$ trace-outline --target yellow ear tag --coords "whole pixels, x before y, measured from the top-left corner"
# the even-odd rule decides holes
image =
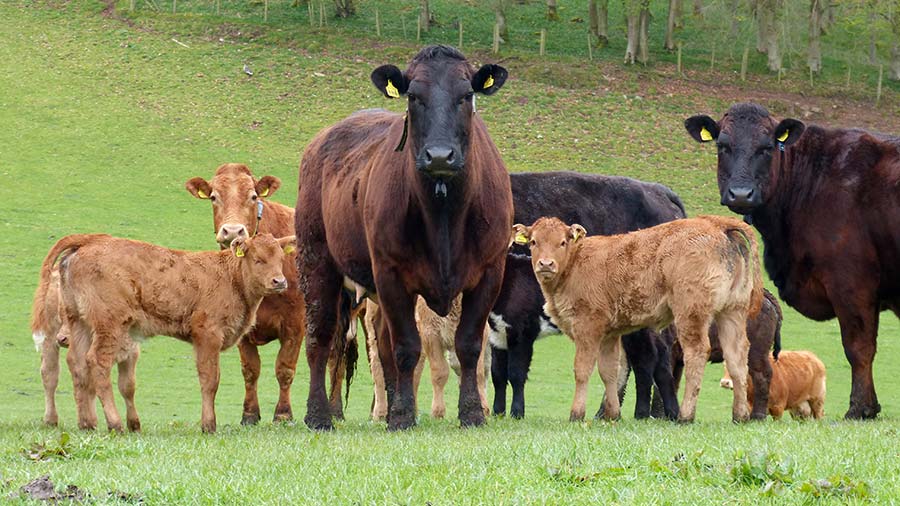
[[[201,199],[207,199],[209,198],[207,194],[201,190],[199,190],[198,189],[197,194]]]
[[[261,192],[259,196],[262,197],[266,197],[269,193],[269,188],[266,188]]]
[[[242,257],[244,256],[244,252],[241,246],[237,246],[235,249],[235,256],[238,257]]]
[[[290,245],[289,245],[284,248],[284,252],[285,254],[289,254],[293,253],[296,249],[294,246]]]
[[[789,134],[789,130],[785,130],[783,134],[776,139],[780,142],[783,142],[788,138]]]
[[[528,239],[526,235],[524,233],[520,232],[516,234],[514,241],[515,243],[524,245],[528,243]]]
[[[399,98],[400,95],[398,89],[395,87],[390,79],[387,80],[386,91],[387,95],[392,98]]]
[[[573,240],[576,241],[582,236],[581,232],[578,230],[576,230],[574,234]]]
[[[492,76],[490,74],[485,81],[483,86],[483,90],[484,89],[490,88],[494,84],[494,80]]]
[[[702,141],[709,141],[713,140],[713,137],[709,131],[706,127],[702,127],[700,133],[700,137]]]

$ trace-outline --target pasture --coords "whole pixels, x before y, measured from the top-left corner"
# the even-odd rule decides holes
[[[382,63],[405,64],[416,46],[371,44],[364,39],[344,41],[328,51],[286,41],[286,35],[186,16],[131,24],[101,14],[102,3],[0,2],[0,285],[0,502],[31,480],[47,473],[58,486],[75,485],[99,503],[142,502],[146,504],[349,503],[394,504],[749,503],[817,500],[893,502],[900,496],[900,326],[894,315],[883,313],[874,374],[883,413],[875,422],[845,422],[851,374],[843,354],[837,322],[812,323],[784,305],[783,348],[814,350],[828,367],[828,397],[824,422],[769,421],[735,426],[730,421],[731,392],[718,388],[721,365],[708,366],[694,425],[632,419],[633,388],[625,400],[621,422],[567,422],[573,389],[571,341],[559,335],[538,342],[527,390],[527,419],[490,419],[484,428],[458,429],[454,380],[447,389],[448,420],[428,418],[431,394],[426,372],[419,398],[420,425],[405,433],[386,433],[384,424],[367,420],[372,381],[362,356],[345,413],[335,433],[312,433],[301,423],[271,424],[277,389],[272,366],[277,346],[262,347],[263,367],[259,391],[264,420],[256,427],[239,426],[243,386],[236,349],[225,352],[216,406],[220,431],[211,437],[199,434],[200,394],[190,347],[165,336],[145,341],[137,371],[137,405],[143,421],[143,434],[84,433],[76,430],[71,381],[64,366],[59,389],[60,429],[42,427],[43,392],[28,323],[39,264],[54,241],[71,232],[102,232],[183,249],[215,249],[209,204],[192,198],[182,186],[192,176],[210,177],[218,164],[230,161],[246,163],[258,175],[280,176],[284,184],[272,199],[294,205],[300,152],[315,132],[360,108],[383,107],[402,112],[402,101],[386,101],[368,81],[371,70]],[[518,56],[505,63],[511,78],[496,96],[478,100],[478,108],[511,171],[563,169],[624,175],[667,184],[681,196],[690,214],[728,212],[718,205],[714,150],[698,146],[682,128],[683,118],[698,113],[720,114],[733,99],[757,99],[778,115],[797,114],[810,104],[824,111],[806,120],[900,132],[897,97],[890,92],[882,109],[847,100],[709,86],[715,74],[688,81],[674,81],[651,71],[560,59],[551,63]],[[294,383],[294,414],[304,415],[309,372],[302,356]],[[588,401],[589,414],[600,404],[599,378],[593,379]],[[576,83],[550,82],[546,75],[570,76]],[[480,63],[491,59],[478,53],[467,56]],[[253,67],[252,78],[241,72],[244,63]]]

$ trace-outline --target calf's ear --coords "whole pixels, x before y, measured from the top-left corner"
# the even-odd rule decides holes
[[[781,121],[775,129],[773,134],[775,141],[780,143],[785,146],[789,146],[798,140],[801,136],[805,129],[805,124],[800,121],[789,118]]]
[[[486,95],[491,95],[500,89],[503,85],[508,77],[508,73],[506,69],[498,65],[492,64],[486,64],[481,67],[471,79],[471,85],[474,92],[482,93]]]
[[[568,237],[571,241],[575,242],[587,235],[585,228],[579,224],[574,224],[569,227]]]
[[[288,236],[277,239],[278,244],[283,250],[285,254],[290,254],[296,250],[296,240],[295,236]]]
[[[244,257],[246,253],[248,246],[246,239],[242,236],[240,236],[231,241],[230,248],[236,257]]]
[[[512,230],[509,247],[511,247],[513,243],[527,246],[530,240],[531,228],[526,226],[522,224],[514,224]]]
[[[372,73],[370,77],[374,85],[388,98],[398,98],[406,93],[408,89],[409,83],[401,71],[395,65],[384,65],[375,69]]]
[[[184,184],[187,191],[197,198],[202,199],[209,199],[212,191],[209,183],[201,177],[193,177]]]
[[[718,125],[711,117],[704,115],[697,115],[686,119],[684,125],[689,134],[698,142],[708,142],[717,139],[720,133]]]
[[[281,183],[280,179],[276,177],[267,175],[261,178],[255,185],[255,190],[258,196],[262,198],[269,197],[280,187]]]

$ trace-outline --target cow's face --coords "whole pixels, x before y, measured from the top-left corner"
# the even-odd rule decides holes
[[[507,70],[497,65],[484,65],[477,72],[456,49],[445,46],[429,46],[416,55],[405,72],[392,65],[385,65],[375,69],[371,75],[372,82],[386,97],[397,98],[406,94],[408,101],[408,137],[406,142],[412,150],[417,169],[428,176],[435,178],[450,178],[464,169],[472,118],[475,111],[475,93],[491,95],[501,88],[507,77]],[[398,147],[403,147],[403,140],[397,139]]]
[[[257,181],[248,168],[241,164],[225,164],[218,168],[212,180],[208,182],[199,176],[186,181],[185,188],[195,197],[208,200],[212,203],[214,227],[217,241],[222,248],[227,248],[235,238],[246,238],[256,233],[262,210],[262,199],[271,196],[280,186],[280,180],[272,176],[265,176]]]
[[[736,104],[731,107],[720,122],[704,115],[693,116],[685,120],[685,128],[697,142],[715,142],[718,150],[718,182],[722,204],[737,214],[749,214],[766,202],[773,192],[772,181],[773,157],[781,156],[781,152],[800,138],[805,127],[802,122],[792,119],[776,122],[763,107],[755,104]]]
[[[239,237],[230,242],[230,249],[241,261],[241,266],[245,282],[252,284],[251,289],[256,293],[280,293],[286,290],[288,286],[282,267],[285,255],[293,251],[296,244],[294,236],[275,239],[272,235],[267,233],[250,238]]]
[[[556,218],[540,218],[530,228],[520,224],[514,225],[512,240],[517,243],[528,245],[531,252],[532,266],[536,276],[541,283],[551,283],[566,270],[572,246],[587,234],[582,225],[574,224],[569,226]]]

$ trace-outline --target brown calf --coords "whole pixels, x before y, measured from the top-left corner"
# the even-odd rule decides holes
[[[794,418],[807,418],[811,416],[816,419],[824,417],[824,405],[826,393],[826,370],[824,365],[816,355],[808,351],[782,351],[777,360],[769,357],[772,369],[772,377],[769,388],[768,403],[768,413],[780,420],[785,410],[789,410]],[[723,387],[731,388],[732,381],[727,371],[721,381]],[[752,381],[748,387],[748,400],[753,403],[755,394]]]
[[[679,420],[693,421],[703,372],[710,349],[708,331],[712,320],[718,324],[720,340],[734,380],[733,420],[746,420],[749,415],[746,393],[748,342],[746,335],[746,319],[758,312],[762,299],[762,282],[755,239],[750,227],[735,219],[713,216],[693,217],[622,235],[584,237],[586,231],[579,225],[568,226],[556,218],[541,218],[530,227],[514,225],[514,241],[530,245],[534,270],[546,301],[545,309],[555,324],[576,342],[575,368],[576,388],[570,419],[581,420],[584,416],[588,381],[596,362],[606,388],[605,417],[616,420],[620,413],[616,385],[620,356],[620,335],[645,327],[661,329],[674,321],[685,356],[686,388],[680,411]]]
[[[129,336],[139,338],[155,335],[169,335],[191,343],[194,348],[202,396],[202,430],[213,433],[216,429],[214,401],[219,381],[219,352],[234,344],[254,326],[258,306],[265,295],[286,290],[287,282],[282,271],[283,254],[294,247],[293,236],[275,240],[270,234],[232,241],[230,251],[208,252],[189,252],[173,250],[142,242],[95,234],[66,236],[52,248],[43,264],[42,275],[49,271],[56,259],[60,258],[60,307],[64,323],[72,330],[71,347],[68,357],[73,378],[80,427],[92,429],[97,425],[92,403],[95,394],[100,397],[109,429],[121,431],[122,425],[112,394],[109,372],[114,358],[130,346]],[[132,403],[127,406],[128,427],[133,430],[140,426],[137,414]]]
[[[430,367],[433,394],[431,410],[431,418],[444,418],[446,411],[444,392],[451,368],[460,376],[460,368],[455,349],[454,337],[461,313],[461,298],[457,298],[452,305],[449,314],[445,317],[439,316],[420,298],[417,304],[415,317],[422,344],[422,353],[413,376],[413,391],[417,393],[424,362],[427,356]],[[370,353],[370,362],[374,383],[375,394],[371,417],[378,421],[387,415],[387,403],[383,367],[377,353]],[[486,328],[476,371],[476,379],[482,406],[485,416],[489,416],[490,410],[487,400],[486,379],[490,372],[491,356],[487,343],[488,329]],[[368,337],[375,345],[370,345],[370,349],[377,349],[375,319],[379,318],[379,307],[373,303],[369,303],[366,319],[368,328]]]
[[[258,309],[256,326],[238,344],[245,385],[242,425],[256,424],[260,418],[257,384],[261,368],[258,347],[278,339],[280,346],[275,365],[276,378],[280,389],[274,415],[274,421],[293,419],[290,393],[305,329],[305,306],[303,297],[298,288],[297,268],[294,255],[286,255],[282,266],[289,288],[281,293],[266,296]],[[278,237],[293,235],[294,219],[294,208],[267,200],[280,188],[281,180],[273,176],[264,176],[257,180],[245,164],[229,163],[218,167],[213,178],[208,181],[201,177],[194,177],[185,183],[186,190],[197,198],[209,200],[212,205],[215,237],[221,248],[228,248],[233,240],[268,233]],[[344,375],[335,365],[338,354],[332,352],[329,363],[333,373],[330,400],[333,415],[342,418],[340,383]]]

